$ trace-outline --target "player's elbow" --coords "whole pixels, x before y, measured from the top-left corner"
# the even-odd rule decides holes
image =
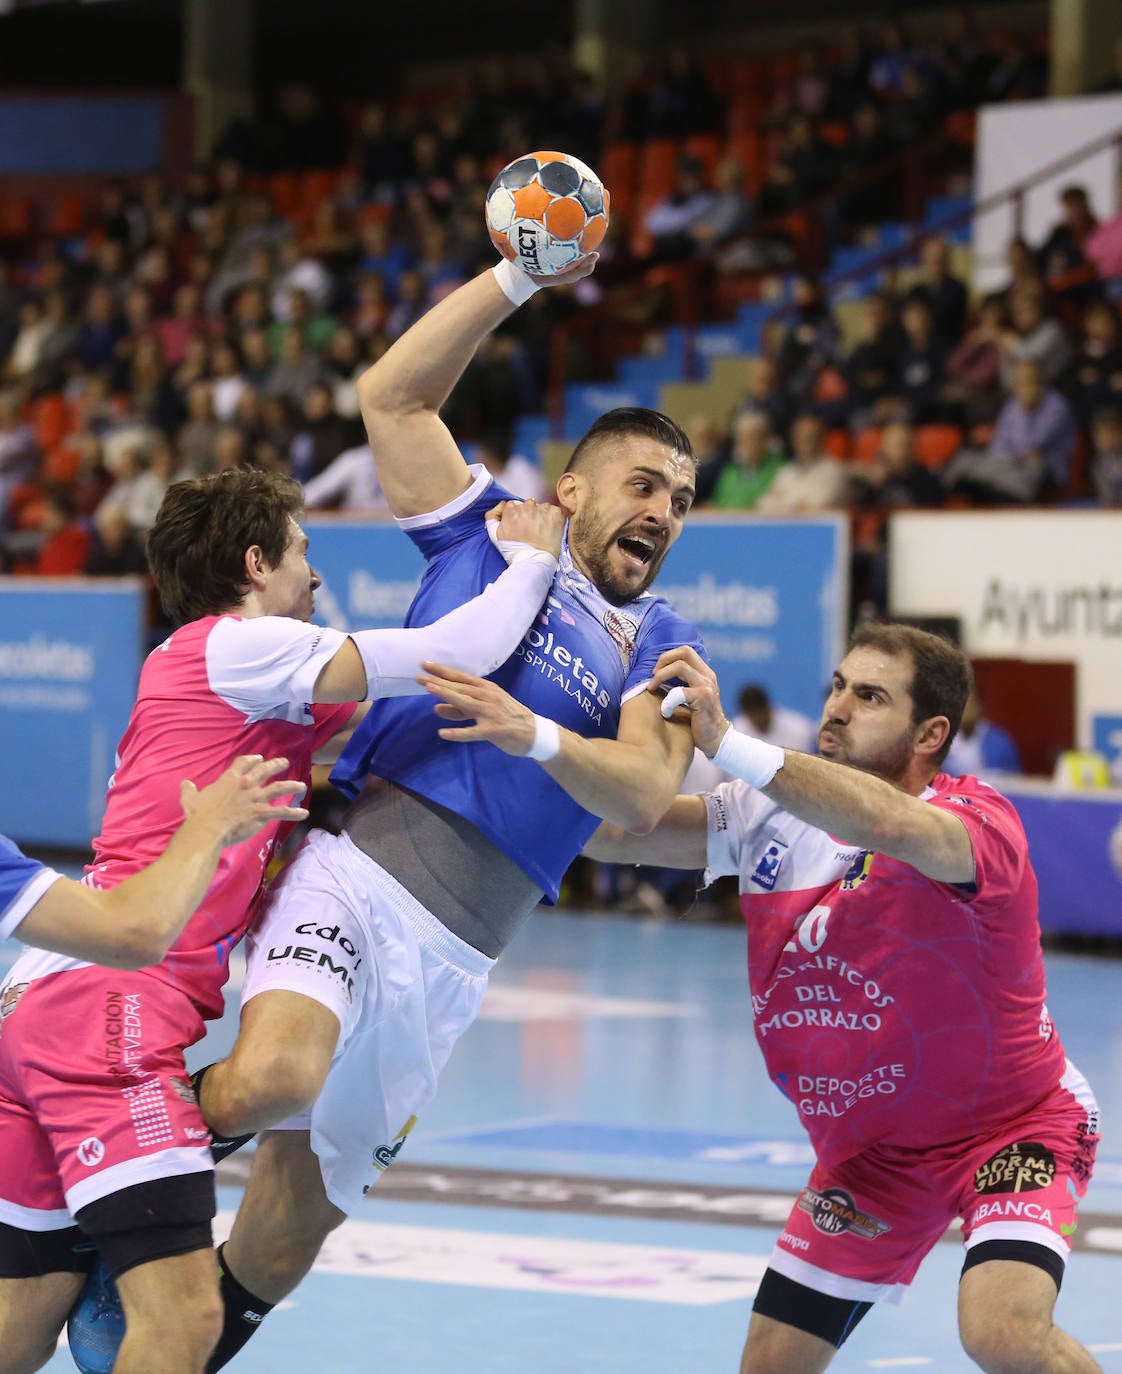
[[[416,408],[399,379],[395,379],[393,367],[386,366],[384,358],[375,363],[357,378],[356,387],[363,419],[372,439],[373,432],[381,421],[397,419],[403,414]]]
[[[134,911],[129,902],[120,901],[121,888],[97,894],[103,899],[98,915],[107,928],[100,948],[89,952],[96,955],[95,962],[105,967],[123,970],[137,970],[158,964],[167,955],[171,942],[158,929],[153,929],[151,910]]]
[[[628,834],[635,836],[645,836],[650,834],[662,819],[674,799],[674,793],[664,797],[660,791],[643,791],[630,797],[625,816],[616,818]]]
[[[584,845],[582,852],[586,857],[605,863],[619,863],[628,861],[627,845],[630,835],[619,826],[609,822],[603,822]]]

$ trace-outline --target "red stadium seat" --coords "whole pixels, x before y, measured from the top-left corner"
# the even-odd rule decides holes
[[[29,238],[33,230],[33,212],[31,200],[26,197],[2,196],[0,200],[0,238],[8,240],[19,240]]]
[[[79,194],[61,196],[54,204],[46,222],[45,230],[48,235],[68,237],[78,235],[83,232],[86,223],[87,209],[85,198]]]
[[[842,428],[835,428],[826,431],[823,443],[824,450],[828,455],[843,461],[849,460],[851,453],[851,441],[849,432]]]
[[[917,461],[922,465],[929,468],[939,468],[955,453],[962,447],[963,435],[958,426],[947,424],[931,424],[918,427],[915,432],[915,452]]]
[[[882,436],[882,430],[878,428],[860,430],[854,440],[854,457],[857,462],[870,462],[876,455],[880,447]]]
[[[752,131],[731,136],[725,147],[725,155],[736,159],[744,167],[746,176],[746,190],[753,193],[758,189],[763,171],[760,137]]]
[[[621,205],[629,202],[633,197],[638,176],[639,157],[637,145],[626,142],[613,142],[606,145],[597,170],[613,201]]]
[[[716,135],[701,134],[689,137],[684,141],[683,151],[699,160],[703,166],[706,180],[712,184],[721,149],[720,141]]]
[[[34,428],[37,445],[45,452],[54,449],[65,435],[73,431],[74,423],[69,406],[61,393],[47,393],[36,399],[32,404],[29,418]]]
[[[299,175],[292,173],[277,173],[270,179],[270,188],[275,207],[279,214],[287,218],[298,214],[303,210]]]
[[[311,215],[322,201],[335,194],[340,175],[334,169],[316,169],[306,172],[303,176],[300,190],[302,201],[300,208],[305,215]]]
[[[643,201],[649,198],[661,199],[670,193],[675,185],[677,164],[680,153],[680,145],[675,139],[655,139],[642,146],[640,161],[638,190]]]

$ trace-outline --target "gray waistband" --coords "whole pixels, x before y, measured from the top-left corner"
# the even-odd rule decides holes
[[[399,785],[372,778],[345,815],[344,828],[354,844],[394,877],[418,901],[460,939],[491,958],[496,958],[543,895],[540,888],[513,862],[463,817]]]

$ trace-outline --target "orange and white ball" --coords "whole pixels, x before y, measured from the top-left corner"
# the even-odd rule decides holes
[[[486,198],[486,222],[491,239],[502,255],[534,276],[552,276],[566,269],[599,247],[609,223],[610,195],[594,172],[576,157],[558,152],[542,151],[520,157],[503,168],[493,181]]]

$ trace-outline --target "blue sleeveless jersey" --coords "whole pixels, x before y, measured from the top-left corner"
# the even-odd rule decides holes
[[[433,711],[434,699],[427,695],[375,701],[331,773],[333,783],[351,798],[358,795],[369,773],[393,781],[467,818],[555,901],[566,870],[600,822],[577,803],[532,760],[509,756],[490,743],[453,744],[441,740],[435,732],[445,724]],[[663,650],[687,644],[705,654],[698,631],[663,600],[648,593],[621,607],[612,606],[574,566],[566,545],[547,603],[515,653],[491,678],[532,710],[585,737],[616,738],[622,702],[644,689]],[[476,479],[469,491],[439,512],[400,522],[427,559],[426,573],[405,621],[407,626],[427,625],[480,593],[507,566],[485,531],[484,512],[511,495],[473,467]]]

